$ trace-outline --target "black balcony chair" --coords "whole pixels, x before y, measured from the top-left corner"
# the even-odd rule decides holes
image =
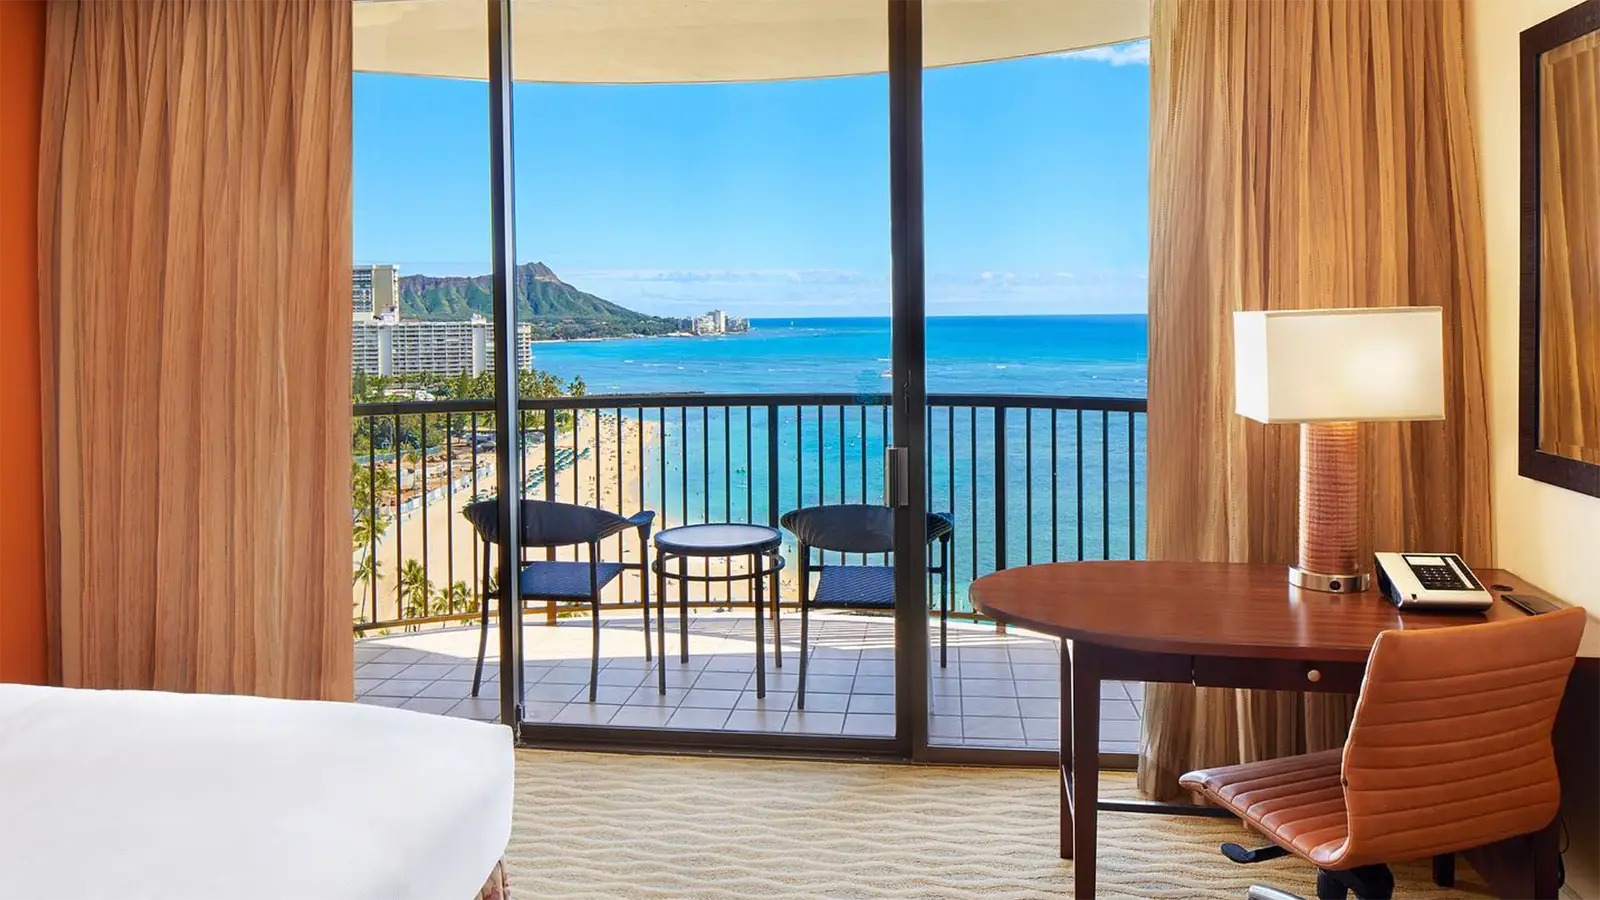
[[[873,610],[892,610],[896,604],[892,567],[884,565],[812,564],[811,550],[868,555],[893,552],[893,511],[890,507],[866,504],[841,504],[808,507],[791,511],[781,516],[781,525],[795,536],[799,544],[799,589],[801,609],[801,645],[797,708],[804,709],[806,672],[809,653],[808,612],[813,608]],[[929,566],[928,573],[939,574],[940,668],[947,666],[947,626],[952,586],[949,575],[953,517],[946,513],[930,513],[927,524],[927,541],[939,543],[938,564]],[[810,582],[812,570],[820,572],[815,596],[811,595]]]
[[[588,545],[588,561],[521,560],[520,581],[523,603],[532,601],[589,602],[594,636],[588,701],[596,701],[600,647],[600,594],[605,587],[629,566],[600,560],[600,542],[629,529],[639,530],[641,573],[648,553],[649,538],[655,513],[645,510],[628,517],[597,508],[556,502],[524,499],[520,506],[521,545],[524,550]],[[498,593],[492,584],[491,547],[498,547],[499,499],[490,499],[469,504],[462,512],[484,543],[480,581],[482,588],[479,649],[472,691],[474,698],[479,692],[486,647],[489,610]],[[652,659],[648,577],[641,577],[645,659]]]

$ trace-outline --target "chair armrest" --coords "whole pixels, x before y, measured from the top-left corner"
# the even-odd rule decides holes
[[[643,510],[626,519],[634,527],[639,528],[642,539],[648,539],[651,533],[656,512],[652,510]]]
[[[604,514],[610,518],[606,525],[592,539],[598,541],[614,536],[624,531],[635,528],[640,529],[642,535],[648,537],[656,512],[645,510],[626,518],[616,514],[607,512]]]

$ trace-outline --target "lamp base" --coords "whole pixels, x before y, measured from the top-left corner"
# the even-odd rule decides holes
[[[1318,423],[1301,424],[1297,565],[1289,570],[1289,583],[1301,588],[1330,593],[1353,593],[1367,590],[1372,582],[1359,550],[1359,425],[1350,422]]]
[[[1313,572],[1296,567],[1290,567],[1288,571],[1288,581],[1294,586],[1298,588],[1330,593],[1353,593],[1367,591],[1371,585],[1371,572],[1339,575],[1332,575]]]

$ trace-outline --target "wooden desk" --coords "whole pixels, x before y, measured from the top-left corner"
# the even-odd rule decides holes
[[[1384,630],[1448,627],[1525,615],[1499,598],[1487,613],[1401,613],[1376,591],[1341,595],[1296,590],[1287,583],[1284,565],[1112,561],[1050,564],[1005,570],[978,579],[969,590],[974,609],[997,620],[1062,638],[1060,855],[1075,860],[1075,897],[1094,897],[1097,810],[1180,812],[1173,804],[1112,803],[1098,800],[1099,705],[1101,680],[1184,683],[1201,686],[1357,693],[1372,644]],[[1474,864],[1502,896],[1555,896],[1554,827],[1547,840],[1505,849],[1505,857],[1525,863],[1501,866],[1496,859]],[[1484,585],[1507,585],[1516,593],[1545,594],[1504,570],[1474,570]],[[1592,618],[1579,653],[1587,667],[1600,661],[1600,627]]]

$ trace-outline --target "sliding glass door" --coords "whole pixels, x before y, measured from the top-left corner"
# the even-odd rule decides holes
[[[936,597],[948,577],[947,613],[929,627],[929,741],[935,757],[964,759],[1049,754],[1059,746],[1059,647],[1054,639],[976,617],[966,598],[971,581],[1003,568],[1087,559],[1137,559],[1143,557],[1148,183],[1150,84],[1147,41],[927,69],[923,153],[926,169],[928,448],[927,482],[930,508],[955,523],[948,544],[934,547]],[[1111,754],[1136,754],[1143,700],[1139,683],[1109,682],[1101,695],[1101,748]],[[1043,15],[1032,32],[1042,46],[1071,47],[1082,22]],[[959,26],[962,8],[929,2],[928,32],[945,34]],[[1070,11],[1072,4],[1037,4],[1045,12]]]
[[[862,52],[837,77],[815,78],[812,68],[770,69],[767,56],[708,53],[722,32],[779,49],[800,36],[746,19],[744,0],[726,0],[676,10],[656,23],[649,49],[626,48],[639,26],[628,17],[659,14],[664,5],[599,4],[597,16],[623,16],[576,35],[559,5],[511,3],[514,263],[508,274],[522,354],[520,423],[512,462],[525,498],[643,521],[589,544],[523,548],[535,582],[552,565],[586,581],[591,555],[602,579],[597,603],[585,598],[529,595],[520,606],[521,659],[505,661],[524,677],[520,733],[532,742],[643,744],[907,756],[912,740],[897,712],[897,690],[921,683],[895,671],[905,641],[921,634],[896,622],[904,590],[919,598],[921,553],[895,553],[917,498],[904,492],[916,459],[905,455],[922,419],[912,377],[920,364],[901,338],[920,331],[913,278],[916,230],[901,199],[915,196],[897,168],[916,157],[915,128],[891,125],[911,94],[889,69],[890,31],[904,28],[915,5],[872,2],[768,7],[799,30],[837,25],[877,33],[876,52]],[[551,46],[550,32],[593,46]],[[885,468],[895,446],[900,468]]]

